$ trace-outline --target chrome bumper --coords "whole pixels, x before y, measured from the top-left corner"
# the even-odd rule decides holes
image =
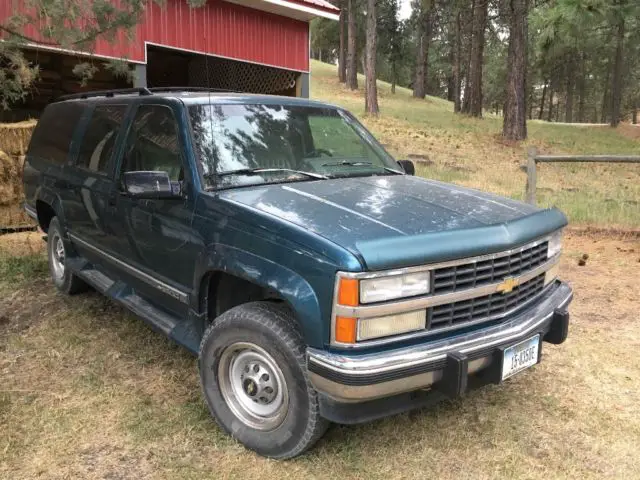
[[[558,344],[565,340],[568,320],[567,308],[573,297],[571,287],[557,280],[556,285],[548,291],[532,306],[503,323],[475,331],[417,345],[375,353],[357,355],[353,354],[334,353],[312,348],[307,349],[307,363],[310,380],[317,391],[339,402],[361,402],[426,388],[459,384],[462,376],[466,387],[466,375],[476,373],[492,365],[495,351],[538,333],[547,341]]]

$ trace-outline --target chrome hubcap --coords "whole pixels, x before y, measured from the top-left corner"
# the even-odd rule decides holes
[[[289,398],[283,373],[273,358],[263,348],[251,343],[237,342],[226,348],[221,357],[218,369],[220,389],[223,397],[230,409],[242,422],[251,427],[262,430],[272,430],[281,424],[287,413]]]
[[[52,266],[53,274],[56,279],[61,279],[64,277],[65,269],[65,253],[64,244],[61,237],[57,234],[54,234],[51,245],[51,254]]]

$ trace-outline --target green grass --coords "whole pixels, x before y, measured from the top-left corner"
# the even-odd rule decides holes
[[[345,107],[360,117],[365,124],[396,158],[406,158],[412,155],[427,157],[430,162],[426,165],[417,164],[418,175],[481,189],[518,199],[523,199],[526,177],[520,167],[526,160],[526,151],[529,146],[535,146],[542,152],[548,154],[640,154],[640,127],[626,126],[617,129],[593,126],[574,126],[535,121],[528,122],[529,140],[519,143],[501,141],[502,118],[488,113],[482,120],[454,114],[452,103],[439,98],[428,97],[424,100],[414,99],[408,89],[398,88],[395,95],[391,94],[389,84],[378,82],[381,115],[377,118],[365,117],[363,91],[351,92],[338,83],[335,66],[312,61],[311,97]],[[640,226],[640,165],[565,164],[539,166],[538,181],[538,201],[541,206],[557,206],[567,214],[572,222],[577,224],[634,228]],[[360,88],[365,83],[360,76]]]
[[[42,254],[34,253],[24,256],[11,256],[6,253],[0,253],[0,277],[8,284],[20,284],[41,277],[47,273],[47,263]]]

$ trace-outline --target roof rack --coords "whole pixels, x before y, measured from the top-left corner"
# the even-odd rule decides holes
[[[84,99],[98,97],[113,97],[117,95],[125,95],[136,94],[143,96],[153,95],[154,93],[171,92],[213,92],[236,93],[242,93],[238,91],[227,89],[199,87],[141,87],[139,88],[131,88],[93,91],[60,96],[57,100],[60,101],[76,99]]]
[[[191,87],[154,87],[148,88],[152,93],[159,92],[210,92],[233,93],[244,93],[236,90],[216,88],[200,87]]]
[[[58,98],[59,101],[65,100],[78,99],[84,99],[96,97],[113,97],[117,95],[133,94],[137,93],[141,96],[152,95],[152,92],[147,88],[143,87],[141,88],[130,88],[122,89],[102,90],[78,93],[76,94],[64,95]]]

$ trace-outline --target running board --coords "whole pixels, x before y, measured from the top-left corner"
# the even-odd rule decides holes
[[[113,299],[127,308],[159,331],[183,344],[182,339],[176,338],[173,334],[179,319],[153,305],[142,297],[132,288],[127,284],[119,280],[115,280],[80,257],[68,258],[68,266],[81,278],[102,294]],[[190,349],[190,345],[184,345]]]

